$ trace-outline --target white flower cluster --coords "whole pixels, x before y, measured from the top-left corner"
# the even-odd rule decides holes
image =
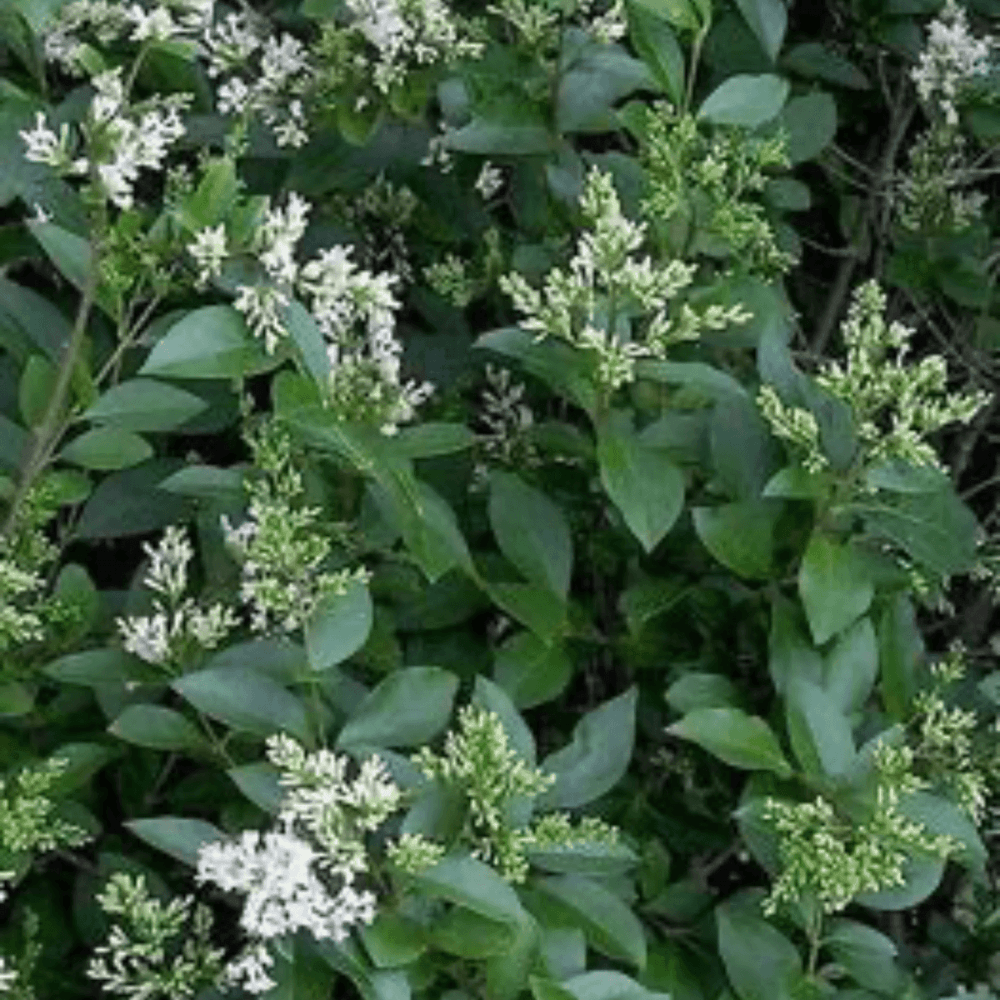
[[[47,760],[20,770],[12,781],[0,777],[0,853],[7,856],[24,852],[35,851],[41,852],[54,850],[61,846],[79,846],[91,839],[90,835],[83,829],[54,816],[55,803],[48,797],[51,786],[66,769],[68,762],[60,758]]]
[[[311,754],[283,733],[267,740],[268,759],[281,771],[280,783],[290,790],[278,815],[276,828],[263,833],[245,830],[237,841],[208,843],[199,850],[196,879],[246,896],[239,924],[252,939],[251,946],[227,974],[230,981],[240,980],[250,992],[261,992],[273,985],[264,969],[270,962],[265,942],[303,928],[316,938],[343,941],[354,926],[373,921],[378,900],[371,891],[355,887],[356,879],[369,870],[364,835],[377,829],[400,805],[400,794],[380,759],[368,759],[352,781],[347,778],[348,761],[324,750]]]
[[[186,132],[179,113],[188,107],[193,97],[187,94],[154,97],[133,106],[129,104],[122,78],[122,71],[120,67],[94,76],[92,82],[95,92],[84,129],[87,156],[75,157],[71,154],[69,128],[63,124],[58,135],[48,127],[44,114],[38,112],[35,128],[19,133],[27,148],[26,158],[31,161],[44,163],[65,174],[89,177],[104,196],[119,208],[127,209],[133,206],[133,190],[141,169],[157,170],[162,167],[173,145]]]
[[[885,323],[886,298],[877,283],[871,280],[856,290],[846,319],[840,329],[847,351],[846,365],[835,361],[825,363],[816,381],[851,407],[867,462],[899,458],[917,465],[941,467],[935,449],[923,438],[952,422],[967,422],[990,400],[987,392],[947,393],[947,366],[941,355],[928,355],[915,364],[906,364],[906,355],[914,330],[899,322]],[[893,359],[888,358],[890,349],[897,351]]]
[[[354,264],[350,247],[339,245],[320,250],[317,256],[300,266],[294,258],[297,245],[306,229],[309,204],[293,191],[285,209],[270,207],[255,238],[255,250],[270,283],[240,286],[234,305],[246,318],[253,334],[264,339],[266,349],[272,353],[287,333],[283,314],[295,292],[302,296],[325,339],[331,369],[326,396],[327,405],[351,421],[370,420],[377,423],[384,433],[393,433],[399,423],[408,421],[434,388],[428,383],[401,380],[401,343],[395,338],[395,312],[400,306],[393,293],[398,277],[386,272],[375,274]]]
[[[475,182],[474,187],[483,199],[488,202],[500,191],[504,183],[504,175],[502,169],[496,166],[487,160],[483,164]]]
[[[223,967],[223,950],[211,946],[212,912],[203,904],[196,904],[191,896],[176,898],[165,904],[148,893],[144,877],[118,872],[112,875],[97,901],[105,914],[117,919],[112,925],[107,943],[96,946],[86,971],[87,976],[101,983],[102,991],[135,1000],[157,997],[193,997],[202,989],[219,984]]]
[[[522,276],[513,272],[500,279],[501,288],[511,296],[517,309],[526,316],[519,325],[541,339],[551,336],[598,355],[598,380],[611,391],[632,380],[637,357],[663,357],[670,345],[697,337],[702,327],[718,327],[747,321],[751,315],[739,305],[727,308],[715,306],[701,316],[688,306],[675,318],[669,316],[670,301],[692,281],[696,266],[675,259],[665,266],[655,265],[649,256],[639,259],[630,256],[642,246],[646,223],[634,223],[623,215],[611,175],[593,168],[587,176],[580,204],[589,229],[580,237],[567,273],[556,267],[548,273],[543,292],[532,288]],[[647,313],[653,313],[640,340],[631,335],[631,320]]]
[[[443,0],[344,0],[352,20],[351,29],[361,35],[378,53],[372,64],[366,64],[374,85],[383,94],[402,81],[411,65],[426,66],[447,60],[478,57],[483,52],[483,44],[469,36],[464,25],[454,14]],[[362,68],[364,57],[356,58],[356,68]]]
[[[60,8],[43,33],[43,45],[46,58],[56,62],[69,74],[85,73],[90,50],[85,38],[92,37],[99,45],[108,46],[124,38],[134,42],[180,40],[193,39],[208,27],[213,16],[214,0],[157,0],[151,3],[146,2],[106,0],[73,0]]]
[[[919,95],[924,102],[936,104],[948,124],[955,127],[959,120],[956,104],[963,92],[975,78],[985,76],[990,70],[990,58],[994,42],[992,38],[975,38],[970,31],[965,10],[954,0],[947,0],[942,10],[930,24],[927,44],[911,74]]]
[[[193,649],[213,649],[240,623],[234,612],[220,604],[202,607],[192,599],[183,597],[188,582],[187,567],[194,553],[184,528],[175,525],[167,528],[159,545],[155,549],[146,542],[143,547],[151,562],[143,583],[159,596],[154,600],[155,614],[115,619],[126,651],[150,663],[170,668],[176,666]]]
[[[303,490],[302,479],[292,462],[291,447],[286,437],[273,432],[273,425],[266,425],[257,435],[249,439],[256,465],[265,475],[248,486],[250,500],[247,520],[234,527],[224,514],[220,520],[226,541],[242,565],[241,598],[250,608],[252,629],[263,632],[276,628],[287,632],[302,627],[322,597],[333,592],[343,594],[352,583],[368,581],[366,569],[331,571],[323,568],[331,553],[331,540],[316,527],[321,513],[318,508],[301,506],[300,500]]]
[[[235,116],[248,123],[252,117],[259,117],[272,131],[278,146],[300,148],[308,141],[304,100],[313,82],[314,72],[304,45],[292,35],[285,34],[275,37],[266,32],[266,24],[259,28],[249,13],[230,14],[203,34],[201,44],[208,61],[208,73],[212,78],[228,74],[218,88],[218,109],[222,114]]]
[[[7,968],[6,963],[6,958],[0,954],[0,994],[9,992],[18,979],[16,970]]]

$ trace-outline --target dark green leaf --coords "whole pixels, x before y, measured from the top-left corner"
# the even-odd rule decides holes
[[[445,728],[450,718],[459,680],[454,674],[436,667],[407,667],[386,678],[368,695],[344,726],[337,739],[337,745],[342,747],[359,746],[387,747],[418,746],[429,741]]]
[[[53,661],[43,668],[44,672],[48,677],[61,682],[89,686],[126,683],[139,677],[137,672],[141,667],[141,662],[121,649],[107,648],[86,651],[67,655]]]
[[[113,427],[99,427],[90,430],[75,438],[61,450],[60,456],[63,460],[87,469],[103,471],[111,471],[135,466],[149,459],[153,454],[152,446],[143,438],[133,432]]]
[[[756,890],[743,890],[715,909],[720,953],[730,983],[741,1000],[792,1000],[795,988],[802,974],[802,966],[798,951],[788,939],[765,920],[760,910],[762,893]]]
[[[276,815],[280,810],[286,791],[280,784],[278,770],[272,765],[266,762],[258,762],[230,768],[226,772],[247,799],[266,812]]]
[[[526,484],[515,474],[496,472],[490,478],[489,517],[494,534],[504,555],[529,581],[547,587],[563,598],[567,596],[571,577],[573,553],[569,525],[561,509],[539,490]]]
[[[849,543],[841,542],[815,531],[804,554],[798,576],[798,588],[814,640],[818,644],[822,644],[846,628],[869,609],[874,593],[873,585],[862,558]]]
[[[870,618],[866,616],[860,619],[840,636],[826,658],[824,669],[823,685],[833,703],[840,711],[851,713],[860,711],[872,690],[878,673],[878,652],[875,633]]]
[[[796,46],[787,52],[782,60],[782,64],[786,69],[812,79],[819,79],[832,84],[858,90],[868,89],[870,85],[868,78],[853,64],[819,42],[807,42]]]
[[[787,103],[777,119],[777,124],[787,135],[787,153],[793,165],[815,158],[834,140],[838,126],[837,106],[834,97],[824,92],[816,92],[792,98]]]
[[[248,668],[235,667],[209,669],[187,674],[174,680],[171,686],[199,711],[236,729],[266,737],[282,731],[306,742],[310,739],[304,706],[299,698],[265,675]]]
[[[202,751],[208,747],[206,739],[190,721],[178,712],[157,705],[138,704],[127,707],[108,728],[109,732],[128,743],[160,750],[187,750]]]
[[[103,394],[82,416],[95,422],[106,423],[122,429],[137,432],[167,431],[177,428],[208,407],[206,402],[196,395],[171,385],[151,379],[137,378],[116,385]]]
[[[666,701],[677,711],[685,714],[703,708],[737,708],[740,700],[736,688],[728,678],[718,674],[691,672],[685,674],[670,686],[666,693]]]
[[[763,50],[773,63],[777,58],[787,29],[787,10],[783,0],[737,0],[737,4],[746,22],[760,43]]]
[[[737,74],[724,81],[705,99],[698,112],[698,118],[717,124],[742,126],[754,128],[775,118],[785,105],[789,90],[788,81],[776,76],[767,74],[761,75]]]
[[[684,56],[668,20],[638,0],[632,0],[627,5],[631,41],[635,49],[671,101],[678,106],[682,103],[684,94],[685,69]]]
[[[748,715],[738,708],[701,708],[689,713],[666,730],[670,734],[697,744],[707,751],[730,765],[741,769],[770,771],[781,777],[789,777],[793,771],[783,754],[775,734],[762,718]]]
[[[473,447],[478,440],[477,436],[463,424],[427,422],[404,428],[397,435],[395,443],[400,452],[408,458],[415,459],[451,454]]]
[[[644,931],[638,919],[620,898],[598,883],[580,876],[569,875],[560,877],[541,879],[537,884],[538,889],[570,911],[577,926],[581,926],[592,947],[613,959],[630,963],[641,970],[646,964],[646,943]]]
[[[171,816],[161,816],[153,818],[131,820],[124,823],[128,829],[142,840],[161,851],[193,867],[197,866],[198,848],[203,845],[227,839],[223,832],[211,824],[202,820]]]
[[[542,762],[542,769],[557,776],[556,782],[538,801],[539,806],[550,809],[580,807],[608,792],[624,775],[630,761],[634,744],[637,689],[632,687],[621,695],[604,703],[585,715],[574,728],[572,739],[568,745],[552,754]]]
[[[598,427],[598,457],[601,481],[608,495],[622,514],[631,531],[649,553],[666,534],[682,512],[684,496],[684,476],[665,451],[643,445],[633,430],[630,413],[623,411],[612,411]]]
[[[890,597],[877,623],[879,654],[881,669],[881,692],[888,715],[895,721],[902,722],[909,717],[911,703],[917,689],[917,669],[924,656],[924,645],[916,621],[913,605],[905,591]]]
[[[20,415],[28,427],[36,427],[41,423],[53,392],[57,377],[57,368],[41,354],[31,354],[27,360],[19,384],[18,398]]]
[[[343,662],[363,646],[371,631],[373,620],[373,606],[367,585],[359,581],[354,581],[349,584],[345,593],[332,592],[324,596],[318,603],[305,626],[305,643],[309,663],[313,670],[322,671]]]
[[[562,645],[557,643],[547,644],[530,631],[522,631],[508,638],[495,652],[494,665],[494,676],[497,683],[504,689],[519,708],[528,708],[551,701],[564,691],[572,676],[573,664]]]
[[[760,499],[742,501],[717,507],[699,507],[692,510],[694,524],[699,537],[708,550],[718,561],[738,575],[752,579],[767,579],[773,571],[775,525],[782,512],[781,501]]]
[[[885,935],[871,927],[848,919],[836,918],[825,928],[824,941],[835,959],[853,978],[860,985],[869,987],[881,993],[893,994],[900,983],[901,971],[895,961],[897,950],[895,943]]]
[[[242,377],[266,371],[278,366],[283,359],[281,354],[267,355],[259,341],[250,333],[241,314],[229,305],[205,306],[187,314],[170,328],[162,339],[157,341],[139,374],[193,379]]]
[[[518,925],[524,920],[525,915],[515,891],[493,868],[483,862],[468,856],[447,856],[432,867],[413,879],[414,883],[429,895],[441,898],[496,922]]]
[[[796,756],[803,769],[809,776],[834,778],[846,774],[854,763],[856,755],[851,726],[846,716],[832,704],[826,691],[806,678],[792,677],[786,689],[786,715],[790,740]]]

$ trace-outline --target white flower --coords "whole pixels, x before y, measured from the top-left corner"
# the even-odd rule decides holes
[[[66,147],[68,143],[68,126],[63,123],[59,137],[47,125],[44,113],[37,111],[35,128],[18,132],[27,147],[25,158],[30,161],[42,163],[58,168],[66,161]]]
[[[147,543],[143,543],[143,550],[152,561],[143,581],[146,586],[175,602],[180,598],[187,586],[187,566],[194,555],[194,551],[188,538],[185,529],[177,525],[167,527],[158,547],[154,548]]]
[[[475,183],[475,187],[484,200],[488,201],[503,187],[503,173],[501,169],[493,165],[490,161],[485,161]]]
[[[958,115],[955,103],[961,91],[974,78],[989,73],[991,49],[994,43],[992,38],[977,39],[970,33],[964,9],[953,0],[948,0],[936,19],[931,21],[927,46],[921,54],[918,64],[910,73],[922,100],[926,102],[936,101],[948,124],[958,125]]]
[[[248,110],[252,96],[251,90],[240,77],[232,77],[221,85],[218,90],[218,109],[221,114],[228,115],[241,115]]]
[[[287,331],[283,318],[283,311],[290,303],[289,297],[276,288],[264,285],[238,286],[236,298],[233,302],[233,307],[243,314],[252,333],[264,341],[267,353],[273,353],[281,341],[287,337]]]
[[[17,972],[6,967],[6,958],[0,954],[0,993],[8,992],[17,980]]]
[[[129,38],[133,41],[142,41],[146,40],[161,41],[167,40],[179,33],[179,26],[174,22],[169,10],[165,7],[157,7],[148,13],[134,3],[127,13],[133,24],[133,31]]]
[[[264,993],[278,984],[268,976],[267,972],[273,965],[273,958],[264,942],[258,942],[248,948],[237,958],[228,963],[224,974],[226,982],[231,986],[240,987],[251,993]]]
[[[218,276],[221,272],[222,265],[228,254],[225,227],[222,223],[214,227],[201,229],[196,235],[194,241],[187,246],[188,251],[194,259],[199,268],[198,283],[202,286],[206,285],[210,279]]]
[[[236,891],[247,896],[239,923],[249,935],[266,940],[306,928],[318,939],[345,940],[352,926],[370,922],[375,916],[376,900],[372,893],[344,885],[333,895],[319,879],[313,867],[319,856],[310,844],[287,829],[261,833],[245,830],[237,841],[208,843],[199,849],[196,879],[200,882],[211,881],[227,891]]]
[[[202,39],[202,47],[209,60],[208,71],[209,76],[214,77],[237,68],[242,68],[249,58],[261,47],[262,42],[246,13],[230,14],[221,22],[205,32]]]

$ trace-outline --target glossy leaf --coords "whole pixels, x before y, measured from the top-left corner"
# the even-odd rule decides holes
[[[373,622],[373,606],[367,585],[359,581],[352,581],[344,594],[332,592],[324,596],[317,604],[305,627],[305,643],[309,663],[313,670],[322,671],[343,662],[362,647],[370,634]]]
[[[841,542],[814,531],[802,560],[798,576],[799,591],[814,640],[818,644],[823,644],[836,634],[844,630],[869,609],[874,593],[873,584],[859,555],[849,543]]]
[[[604,703],[585,715],[575,726],[570,743],[546,758],[541,765],[542,770],[556,775],[557,781],[538,801],[539,806],[549,809],[574,808],[587,804],[610,790],[624,775],[631,758],[634,744],[637,689],[633,687],[617,697]]]
[[[121,383],[104,392],[83,415],[86,419],[135,432],[166,431],[180,426],[207,408],[206,402],[198,396],[170,384],[147,378],[136,378]]]
[[[703,102],[698,112],[699,118],[715,124],[740,126],[754,128],[775,118],[784,107],[789,91],[788,81],[773,75],[759,75],[737,74],[725,80]]]
[[[741,769],[770,771],[782,777],[789,777],[792,770],[782,752],[776,736],[764,720],[735,708],[702,708],[689,713],[666,730],[670,734],[695,743],[724,762]]]
[[[404,668],[386,678],[368,695],[341,730],[336,745],[343,747],[358,746],[387,747],[418,746],[429,741],[448,725],[459,680],[454,674],[436,667],[417,667]]]
[[[112,427],[100,427],[89,430],[75,438],[61,450],[60,456],[63,460],[87,469],[102,471],[111,471],[136,466],[153,456],[153,448],[145,439],[130,431]]]
[[[747,24],[760,43],[763,50],[773,63],[780,51],[787,27],[788,15],[784,0],[735,0]]]
[[[193,867],[197,865],[198,850],[202,845],[226,839],[226,835],[212,824],[198,819],[192,819],[176,816],[160,816],[158,817],[125,821],[123,825],[142,840],[161,851]]]
[[[128,706],[108,728],[109,732],[128,743],[160,750],[185,750],[204,751],[208,746],[206,739],[190,721],[178,712],[158,705],[139,704]]]

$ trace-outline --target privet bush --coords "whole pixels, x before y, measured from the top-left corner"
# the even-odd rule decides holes
[[[454,0],[7,0],[0,11],[0,994],[21,1000],[85,997],[419,1000],[911,1000],[998,995],[1000,696],[991,614],[1000,574],[997,516],[995,142],[1000,139],[997,0],[499,0],[486,6]]]

